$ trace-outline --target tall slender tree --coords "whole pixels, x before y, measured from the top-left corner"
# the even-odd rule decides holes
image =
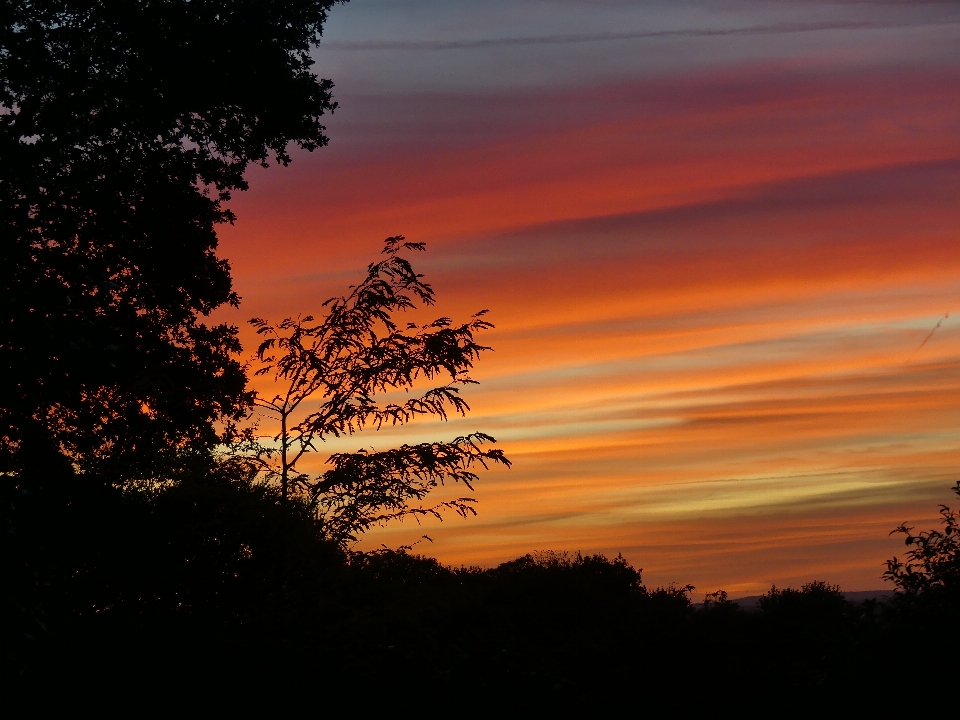
[[[425,506],[420,501],[446,481],[461,482],[472,491],[477,467],[510,463],[492,437],[478,431],[449,441],[409,444],[381,452],[333,453],[327,461],[330,469],[315,476],[298,470],[297,464],[327,438],[351,435],[364,429],[405,424],[420,416],[447,419],[450,414],[465,415],[470,408],[459,392],[462,386],[476,383],[468,374],[481,353],[489,349],[476,341],[475,333],[491,328],[483,310],[461,325],[444,316],[422,326],[399,323],[396,314],[434,303],[434,290],[399,252],[403,250],[422,251],[425,246],[397,236],[386,239],[382,260],[368,266],[366,278],[346,295],[326,301],[327,314],[318,321],[312,316],[287,318],[275,325],[257,317],[250,321],[263,338],[256,352],[256,375],[270,379],[276,390],[258,393],[254,404],[277,424],[272,447],[260,451],[261,470],[267,480],[278,481],[284,501],[293,492],[306,499],[318,515],[327,536],[342,544],[353,540],[370,526],[409,516],[440,515],[450,509],[463,516],[475,514],[473,497],[460,497]],[[384,394],[403,390],[409,394],[401,403]],[[441,383],[418,391],[418,381]]]

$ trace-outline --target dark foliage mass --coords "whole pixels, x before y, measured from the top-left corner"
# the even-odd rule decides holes
[[[242,464],[199,460],[172,483],[150,493],[97,489],[68,510],[62,520],[71,538],[71,566],[63,612],[51,618],[58,641],[37,642],[20,664],[15,696],[38,707],[65,692],[76,702],[119,708],[132,701],[218,708],[263,706],[269,712],[283,712],[322,700],[326,709],[391,709],[415,696],[453,705],[470,697],[471,711],[521,706],[561,711],[636,702],[651,708],[678,702],[688,711],[707,711],[725,703],[762,709],[774,703],[821,708],[878,697],[921,667],[924,686],[947,688],[953,680],[952,658],[960,638],[955,603],[950,615],[930,615],[927,589],[897,593],[891,602],[849,603],[837,587],[818,581],[796,589],[772,588],[749,613],[717,591],[695,606],[692,586],[651,588],[625,559],[550,552],[533,553],[491,569],[443,567],[435,560],[400,551],[350,553],[324,538],[307,503],[296,497],[282,503],[277,490],[250,483]]]
[[[49,452],[66,454],[74,465],[98,468],[122,455],[125,467],[137,461],[147,473],[157,450],[212,443],[215,421],[234,418],[243,406],[245,378],[234,354],[239,349],[234,328],[200,320],[217,306],[236,302],[227,263],[216,256],[215,225],[233,219],[225,204],[233,191],[247,188],[243,174],[249,163],[288,162],[290,144],[311,150],[326,144],[320,116],[333,109],[331,83],[312,74],[309,49],[318,39],[330,2],[314,0],[4,0],[0,6],[0,218],[3,308],[0,342],[2,469],[24,470]]]
[[[891,533],[903,536],[907,550],[903,561],[896,557],[888,561],[884,577],[896,586],[902,601],[897,605],[903,620],[922,627],[930,634],[944,628],[957,629],[960,625],[960,513],[942,504],[940,510],[942,528],[914,533],[914,529],[902,524]],[[960,480],[954,486],[953,491],[960,499]],[[951,649],[956,658],[957,648]]]
[[[327,143],[320,117],[334,108],[330,83],[311,72],[310,49],[318,42],[330,0],[0,0],[0,473],[3,489],[3,638],[6,658],[10,645],[45,636],[56,627],[62,594],[82,568],[71,567],[72,552],[95,541],[114,542],[99,529],[117,527],[103,518],[121,508],[111,498],[133,485],[169,481],[226,436],[249,403],[236,328],[205,319],[218,306],[237,303],[227,263],[216,255],[216,225],[234,219],[226,205],[233,191],[245,189],[244,171],[250,163],[289,162],[291,145],[311,151]]]

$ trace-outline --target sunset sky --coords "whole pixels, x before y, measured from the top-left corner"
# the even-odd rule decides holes
[[[435,542],[417,548],[450,564],[493,565],[539,548],[625,555],[651,584],[694,583],[697,595],[723,587],[736,596],[821,578],[852,590],[880,588],[884,560],[903,548],[888,532],[902,521],[929,526],[960,473],[960,4],[953,2],[732,0],[713,2],[597,0],[356,0],[333,9],[317,58],[318,74],[333,79],[340,108],[328,120],[329,148],[295,155],[291,167],[253,171],[250,190],[233,201],[238,223],[221,230],[221,253],[231,262],[243,304],[230,321],[321,311],[320,302],[359,279],[389,234],[429,244],[417,265],[437,291],[439,303],[425,315],[462,317],[486,307],[496,328],[481,338],[495,349],[477,365],[468,418],[353,438],[330,451],[442,438],[480,429],[495,436],[515,466],[483,475],[477,489],[479,517],[390,527],[370,533],[363,546],[400,545],[427,533]]]

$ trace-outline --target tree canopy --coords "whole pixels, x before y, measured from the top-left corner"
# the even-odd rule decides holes
[[[236,418],[248,400],[235,328],[202,320],[217,306],[237,303],[227,262],[217,256],[216,224],[234,220],[226,204],[232,192],[245,189],[244,172],[250,163],[289,162],[291,145],[311,151],[328,143],[320,118],[333,110],[332,83],[314,74],[309,50],[319,41],[331,0],[1,0],[0,11],[0,220],[3,307],[0,336],[2,468],[15,471],[48,459],[51,449],[66,456],[75,468],[103,467],[106,459],[121,457],[141,465],[160,449],[208,445],[215,436],[215,421]]]

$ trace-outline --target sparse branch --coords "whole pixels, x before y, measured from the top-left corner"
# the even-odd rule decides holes
[[[360,451],[356,453],[332,455],[328,461],[333,467],[322,475],[313,490],[318,513],[332,534],[343,539],[354,539],[353,534],[390,519],[412,516],[432,515],[439,518],[440,509],[454,509],[462,516],[473,511],[470,498],[461,498],[426,509],[410,505],[422,500],[433,490],[449,481],[461,482],[471,490],[478,477],[474,470],[477,466],[488,468],[495,463],[510,467],[510,462],[497,447],[486,448],[483,444],[495,442],[494,438],[482,433],[475,433],[447,443],[422,443],[379,452]]]
[[[318,320],[311,316],[289,317],[274,325],[258,317],[250,321],[262,339],[255,352],[256,376],[271,379],[280,389],[272,398],[257,394],[255,406],[278,421],[280,428],[274,439],[279,464],[270,476],[279,478],[284,499],[289,491],[307,494],[331,535],[344,543],[372,525],[411,515],[439,517],[447,509],[464,516],[474,512],[471,498],[460,498],[425,507],[418,503],[434,488],[448,480],[462,482],[471,490],[477,477],[471,467],[510,463],[500,450],[482,447],[494,439],[481,433],[458,438],[451,443],[420,444],[380,453],[337,454],[329,458],[333,468],[314,480],[296,470],[297,463],[327,437],[349,436],[366,428],[400,425],[425,416],[447,420],[451,414],[465,416],[470,406],[459,394],[462,386],[476,383],[469,374],[478,357],[489,348],[476,342],[475,334],[493,327],[482,310],[460,325],[445,316],[424,325],[398,323],[396,313],[435,303],[434,291],[398,252],[425,249],[422,243],[409,243],[399,236],[386,239],[381,261],[368,265],[366,278],[344,296],[332,298],[323,305],[327,314]],[[440,382],[402,401],[382,401],[381,394],[402,390],[409,392],[421,381]],[[309,413],[300,410],[307,400],[317,403]]]

